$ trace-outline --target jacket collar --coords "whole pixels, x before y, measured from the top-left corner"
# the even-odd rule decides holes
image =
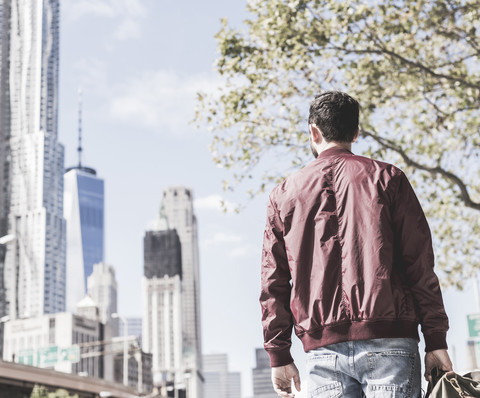
[[[341,154],[352,154],[352,152],[347,149],[346,149],[336,146],[329,148],[321,152],[316,159],[326,158],[329,157]]]

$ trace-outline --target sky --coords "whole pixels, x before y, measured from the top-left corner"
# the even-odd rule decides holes
[[[65,147],[65,166],[77,165],[77,89],[83,87],[83,165],[96,169],[99,176],[105,180],[105,218],[106,262],[115,268],[118,285],[119,312],[124,316],[142,316],[141,283],[143,268],[143,235],[157,215],[163,190],[170,186],[184,185],[193,189],[199,231],[202,341],[204,353],[228,353],[230,370],[242,372],[242,397],[253,397],[251,369],[255,366],[255,348],[263,345],[259,302],[261,245],[265,220],[266,194],[250,202],[241,190],[227,196],[222,191],[222,180],[229,177],[228,172],[215,166],[207,149],[212,135],[204,129],[197,129],[193,123],[195,96],[198,91],[212,92],[221,83],[212,66],[216,57],[215,33],[220,29],[220,18],[227,17],[232,26],[240,27],[243,19],[247,16],[245,0],[61,0],[59,119],[59,140]],[[444,294],[451,325],[449,344],[460,369],[465,360],[466,314],[478,312],[471,283],[467,283],[465,292],[459,293],[449,289]],[[305,397],[304,353],[294,337],[293,357],[301,371],[304,387],[298,397]],[[223,197],[232,208],[237,203],[247,205],[240,214],[221,212],[220,201]]]

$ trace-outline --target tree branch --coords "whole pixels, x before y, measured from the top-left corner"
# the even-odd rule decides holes
[[[366,53],[377,54],[386,54],[401,61],[404,64],[415,67],[429,74],[434,77],[460,83],[468,87],[480,90],[480,84],[473,83],[465,80],[459,77],[452,76],[436,72],[434,70],[420,62],[411,60],[387,48],[385,44],[375,35],[371,34],[370,37],[379,47],[379,49],[364,49],[360,50],[350,49],[334,45],[331,47],[325,49],[333,49],[347,53],[362,54]],[[315,20],[322,22],[322,18],[320,17],[307,5],[307,9]],[[478,51],[478,47],[476,46],[476,42],[470,43],[466,37],[462,39],[467,41],[472,47]],[[464,7],[458,7],[460,8],[450,10],[455,13]],[[311,51],[317,51],[320,49],[311,49]],[[447,34],[447,31],[443,32]]]
[[[361,131],[362,135],[372,138],[376,142],[385,148],[392,150],[400,155],[407,165],[422,170],[426,171],[433,175],[440,175],[454,184],[460,189],[460,197],[466,206],[476,210],[480,210],[480,203],[473,201],[469,195],[467,186],[462,180],[462,179],[452,172],[446,170],[439,166],[433,167],[427,166],[416,161],[409,157],[405,151],[391,140],[379,136],[374,133],[362,129]]]
[[[415,67],[421,70],[434,77],[454,82],[458,82],[468,87],[480,90],[480,85],[465,80],[459,77],[452,76],[441,73],[435,72],[434,70],[420,62],[411,60],[387,48],[387,47],[379,37],[372,33],[371,39],[375,41],[380,48],[380,52],[388,55],[399,60],[403,63],[407,65]]]

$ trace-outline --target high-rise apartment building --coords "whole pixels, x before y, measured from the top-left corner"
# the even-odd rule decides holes
[[[252,369],[253,381],[253,386],[254,398],[275,398],[279,396],[274,392],[271,378],[271,373],[270,360],[268,355],[266,351],[262,348],[256,348],[256,368]]]
[[[143,323],[142,344],[145,351],[152,354],[152,369],[154,385],[159,386],[173,385],[173,388],[180,389],[178,386],[183,383],[185,368],[183,362],[182,321],[182,266],[180,241],[176,230],[147,231],[144,238],[144,277],[142,282],[143,298]]]
[[[135,336],[140,346],[142,347],[142,337],[143,329],[142,331],[143,325],[142,318],[140,317],[128,317],[126,318],[127,324],[127,336]],[[119,336],[124,336],[124,328],[122,327],[120,328],[119,329]]]
[[[203,385],[201,349],[199,298],[199,272],[197,226],[196,218],[193,209],[193,198],[192,191],[184,187],[173,187],[164,191],[160,212],[155,229],[146,233],[144,240],[144,267],[143,290],[144,303],[143,326],[143,346],[146,352],[152,353],[153,380],[155,385],[177,390],[179,395],[186,394],[188,398],[203,398]]]
[[[9,22],[10,16],[10,0],[0,0],[0,237],[5,236],[8,232],[8,220],[10,197],[10,175],[9,171],[10,165],[10,153],[9,149],[10,145],[10,111],[9,88],[9,74],[10,26]]]
[[[241,393],[242,389],[241,384],[241,373],[239,372],[230,372],[228,373],[227,382],[228,386],[227,397],[230,398],[240,398],[242,397]]]
[[[106,325],[114,325],[114,332],[112,336],[118,336],[118,324],[117,319],[112,319],[112,314],[117,312],[117,284],[115,275],[115,271],[113,267],[104,263],[98,263],[93,266],[93,270],[91,274],[88,278],[88,295],[93,299],[99,310],[100,321]]]
[[[11,188],[10,179],[10,113],[9,90],[9,36],[10,0],[0,0],[0,239],[8,234],[8,219],[10,203],[10,192]],[[0,318],[6,315],[8,311],[6,299],[5,283],[4,278],[4,263],[6,251],[6,246],[0,242]],[[0,322],[0,358],[3,354],[3,334],[4,324]]]
[[[204,396],[210,398],[241,398],[241,374],[238,372],[229,372],[228,367],[228,359],[227,354],[207,354],[203,356],[203,374],[205,379],[204,388]]]
[[[63,217],[63,185],[64,149],[57,139],[59,16],[59,0],[25,0],[20,2],[0,1],[0,10],[2,30],[0,83],[2,100],[2,152],[8,151],[8,164],[2,161],[3,179],[8,178],[8,216],[3,216],[3,222],[7,221],[7,232],[15,237],[14,242],[7,245],[4,272],[9,315],[12,319],[65,311],[65,221]],[[2,191],[3,215],[5,210],[3,199],[6,194]]]
[[[169,228],[176,230],[180,239],[182,263],[182,284],[183,330],[183,351],[185,368],[189,370],[191,377],[187,379],[188,389],[191,393],[191,397],[199,398],[203,397],[202,366],[201,331],[200,314],[200,294],[199,263],[197,223],[193,208],[193,190],[179,186],[171,187],[164,191],[163,195],[161,216],[164,215],[168,221]]]
[[[112,314],[117,313],[117,285],[114,268],[102,262],[94,265],[93,270],[87,281],[88,291],[88,296],[92,299],[99,311],[99,320],[104,326],[104,338],[106,342],[112,341],[115,336],[118,336],[119,326],[119,318],[112,318]],[[103,357],[103,377],[107,380],[114,381],[114,355],[106,348]]]

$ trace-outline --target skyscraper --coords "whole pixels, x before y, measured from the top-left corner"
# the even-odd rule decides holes
[[[229,372],[228,367],[228,359],[227,354],[207,354],[203,356],[203,374],[205,378],[204,396],[210,398],[241,398],[241,376],[239,372]]]
[[[9,146],[10,134],[10,113],[9,90],[9,34],[10,4],[10,0],[0,0],[0,239],[8,234],[8,220],[10,201],[10,153]],[[4,277],[4,263],[6,251],[6,246],[0,243],[0,317],[6,316],[8,310],[6,300],[6,295]],[[0,322],[0,358],[3,354],[3,334],[4,324]]]
[[[102,262],[94,265],[92,274],[88,277],[87,287],[88,286],[88,297],[90,297],[98,308],[100,321],[104,326],[103,338],[107,341],[112,341],[114,337],[119,335],[119,318],[112,318],[112,314],[117,313],[117,285],[114,268]],[[104,378],[110,381],[114,381],[114,355],[106,347],[103,357]]]
[[[140,317],[126,317],[127,325],[127,336],[135,336],[137,339],[140,346],[142,347],[142,337],[143,329],[142,331],[143,325],[142,318]],[[119,336],[124,336],[124,328],[120,328],[119,331]]]
[[[67,222],[67,310],[73,311],[78,301],[82,299],[86,293],[88,277],[92,274],[94,264],[102,262],[104,258],[104,181],[97,177],[95,169],[82,166],[82,108],[81,93],[79,90],[79,113],[78,130],[79,138],[78,151],[79,157],[77,166],[68,168],[64,176],[64,216]],[[83,279],[83,284],[77,282]]]
[[[10,0],[0,0],[0,238],[8,233],[8,223],[10,188],[10,177],[9,173],[10,159],[9,147],[10,133],[10,112],[9,89],[9,38],[10,26],[9,22],[10,18]]]
[[[182,296],[183,316],[183,351],[185,367],[190,371],[191,376],[188,380],[189,385],[188,390],[192,392],[192,397],[199,398],[203,397],[203,391],[201,374],[202,370],[201,328],[200,317],[200,291],[197,223],[193,208],[193,195],[190,189],[180,186],[171,187],[164,191],[163,196],[162,207],[170,228],[175,229],[179,236],[181,245],[182,267],[182,284],[183,292]]]
[[[59,0],[25,0],[21,2],[2,1],[0,13],[2,17],[1,93],[2,99],[2,110],[1,123],[7,132],[2,134],[2,141],[8,140],[8,170],[9,192],[8,215],[8,233],[15,236],[15,241],[7,246],[5,262],[5,281],[9,315],[13,319],[19,317],[37,316],[44,313],[60,312],[65,310],[65,221],[63,217],[63,185],[64,149],[57,139],[59,15]],[[5,57],[8,52],[8,66]]]
[[[256,368],[254,368],[252,372],[253,378],[253,390],[255,398],[274,398],[278,397],[278,396],[273,389],[271,378],[271,373],[270,360],[268,355],[266,351],[262,348],[256,348]]]
[[[88,278],[88,294],[96,304],[99,309],[99,315],[100,321],[104,324],[114,324],[114,332],[113,336],[118,336],[118,322],[110,322],[113,320],[111,316],[113,313],[117,313],[117,285],[114,268],[104,263],[99,263],[94,265],[92,274]]]
[[[147,231],[144,238],[144,277],[142,282],[143,298],[143,347],[146,352],[152,353],[152,369],[154,386],[172,386],[179,391],[180,385],[184,383],[185,367],[183,363],[182,343],[182,266],[180,241],[176,230],[167,229],[155,231]]]

